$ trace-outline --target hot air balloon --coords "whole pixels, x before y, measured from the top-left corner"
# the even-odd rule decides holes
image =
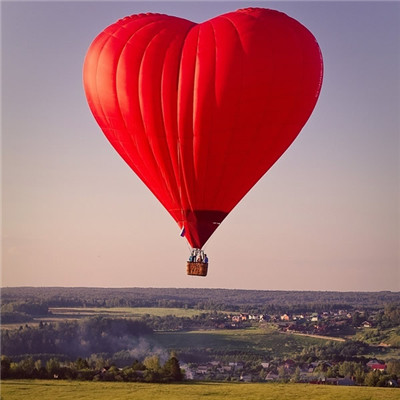
[[[294,19],[278,11],[260,8],[247,8],[224,14],[198,24],[178,17],[151,13],[128,16],[109,26],[96,37],[89,48],[84,62],[83,75],[84,88],[89,106],[98,124],[113,147],[162,204],[176,222],[193,250],[188,267],[188,274],[206,276],[208,266],[202,248],[227,215],[288,148],[308,120],[315,106],[321,89],[323,70],[320,48],[310,31]]]

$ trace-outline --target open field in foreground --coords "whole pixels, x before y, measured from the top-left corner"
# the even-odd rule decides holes
[[[22,399],[37,400],[68,400],[72,399],[89,400],[130,400],[134,398],[142,400],[163,400],[167,399],[192,400],[202,399],[219,400],[231,398],[237,400],[308,400],[312,399],[325,400],[400,400],[400,389],[364,387],[348,387],[301,384],[273,384],[251,383],[197,383],[161,384],[94,382],[83,382],[26,380],[20,381],[15,380],[11,381],[3,381],[1,387],[1,400],[18,400]]]

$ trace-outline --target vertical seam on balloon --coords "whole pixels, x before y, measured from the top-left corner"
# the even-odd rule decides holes
[[[235,24],[227,15],[224,15],[220,17],[223,18],[229,22],[233,27],[237,35],[239,43],[241,44],[241,48],[243,49],[243,46],[238,28]],[[223,176],[226,169],[226,164],[227,166],[226,160],[227,152],[225,152],[224,155],[224,162],[221,164],[223,167],[220,172],[219,176]],[[218,204],[217,200],[222,192],[223,187],[224,186],[220,185],[218,187],[219,191],[215,193],[214,200],[215,204]],[[229,143],[232,142],[234,139],[233,135],[230,135],[230,138]],[[238,107],[239,109],[241,104],[241,99],[242,97],[240,95]],[[243,81],[243,72],[241,75],[242,83]],[[227,148],[229,148],[229,144],[228,144]],[[243,84],[240,86],[243,87]]]
[[[178,183],[176,178],[174,164],[171,153],[169,149],[167,134],[167,130],[165,120],[165,111],[163,91],[164,72],[166,64],[168,50],[169,50],[174,42],[174,40],[171,40],[164,54],[163,64],[162,66],[160,80],[161,78],[160,86],[160,90],[161,94],[160,98],[161,112],[163,124],[163,128],[166,146],[167,150],[167,154],[169,157],[169,161],[170,167],[172,174],[171,174],[176,180],[170,182],[174,184],[174,195],[170,197],[174,200],[174,203],[177,203],[181,196]],[[179,172],[179,164],[177,160],[177,166]]]
[[[184,221],[184,214],[182,196],[182,180],[181,157],[181,144],[179,132],[179,94],[180,82],[181,70],[183,50],[185,41],[190,30],[189,29],[182,43],[182,46],[180,52],[180,57],[178,67],[177,87],[176,88],[177,93],[176,100],[177,101],[176,108],[176,118],[177,140],[177,157],[178,169],[179,187],[178,186],[179,192],[179,204],[180,208],[181,218],[180,222],[181,222],[183,227]]]
[[[183,52],[187,38],[194,26],[198,26],[195,24],[187,31],[183,41],[180,53],[180,57],[178,69],[177,90],[177,105],[176,109],[177,113],[176,117],[177,125],[177,147],[178,162],[179,184],[180,207],[181,209],[181,221],[183,225],[187,217],[184,207],[186,208],[186,202],[190,206],[190,201],[187,188],[186,176],[184,172],[182,154],[182,148],[180,131],[179,126],[180,126],[179,121],[180,108],[179,100],[181,96],[180,93],[182,70],[182,64]],[[183,191],[185,195],[185,203],[184,205],[183,198]]]
[[[199,50],[200,34],[201,26],[200,24],[197,33],[196,55],[195,64],[193,86],[192,110],[193,114],[192,123],[192,133],[193,131],[192,140],[192,151],[193,155],[192,159],[193,163],[193,170],[195,174],[195,179],[194,198],[198,198],[197,197],[199,193],[198,187],[199,171],[196,167],[195,156],[195,122],[198,118],[196,116],[199,108],[195,106],[198,104],[197,88],[198,84],[198,78],[196,79],[197,75],[199,72]],[[196,222],[197,227],[197,216],[194,212],[194,208],[190,198],[189,202],[193,217]],[[197,239],[198,237],[198,229],[196,229]],[[199,138],[197,138],[197,142],[200,143]],[[192,195],[193,193],[193,184],[192,186]]]
[[[200,30],[200,26],[199,26],[197,39],[196,50],[196,54],[194,72],[193,89],[192,108],[193,112],[192,125],[192,130],[193,134],[192,139],[193,167],[195,173],[196,181],[196,187],[197,183],[198,172],[196,168],[195,157],[195,136],[196,132],[195,128],[196,116],[198,111],[196,105],[198,100],[197,91],[198,82],[197,75],[199,72],[199,52]]]
[[[193,127],[194,115],[193,106],[194,108],[193,102],[194,96],[192,99],[192,133],[191,135],[187,135],[186,139],[191,139],[192,141],[192,146],[191,144],[192,152],[193,168],[183,168],[181,169],[183,177],[184,184],[186,197],[187,202],[190,210],[193,212],[194,210],[191,199],[189,195],[188,186],[188,182],[185,170],[194,170],[195,166],[194,165],[194,131]],[[193,89],[194,89],[195,79],[193,79]],[[196,49],[196,63],[197,61],[197,47]],[[197,32],[198,38],[199,36],[199,28]],[[194,74],[193,78],[195,78],[195,72],[194,70]],[[180,64],[180,69],[182,66],[182,64]],[[183,161],[182,158],[181,157],[181,162]],[[194,90],[193,91],[193,97],[194,95]],[[187,37],[186,35],[185,42]],[[186,162],[185,158],[184,162]],[[185,167],[184,165],[181,166]]]

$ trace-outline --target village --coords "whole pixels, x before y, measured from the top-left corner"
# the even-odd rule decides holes
[[[226,362],[217,359],[205,363],[185,365],[186,379],[203,380],[258,382],[288,381],[318,384],[344,385],[349,386],[368,383],[368,377],[375,380],[379,377],[391,372],[391,365],[387,365],[383,360],[362,358],[356,362],[324,360],[303,361],[298,359],[277,359],[267,360],[257,363],[250,363],[242,361]],[[294,314],[286,313],[276,315],[254,314],[249,313],[227,314],[225,323],[216,325],[216,328],[244,329],[256,325],[267,327],[268,325],[273,326],[281,333],[303,335],[328,339],[337,342],[345,343],[348,338],[347,334],[353,334],[358,330],[367,330],[374,327],[374,321],[377,316],[374,312],[369,313],[358,311],[339,310],[334,312]],[[397,379],[387,378],[384,386],[398,387],[400,383]],[[379,347],[387,347],[386,343],[380,343]]]
[[[254,314],[248,313],[228,314],[224,323],[217,326],[220,328],[244,328],[256,323],[262,324],[265,323],[272,323],[282,332],[287,332],[300,333],[314,335],[334,336],[336,340],[344,340],[343,337],[349,334],[354,334],[355,329],[370,328],[374,327],[374,321],[378,313],[376,312],[367,313],[364,311],[357,311],[340,310],[336,311],[327,311],[320,313],[315,312],[296,314],[287,313],[270,315],[266,314]]]
[[[230,362],[226,363],[216,360],[206,363],[197,365],[193,364],[189,365],[184,365],[186,379],[193,380],[237,381],[246,382],[274,382],[272,381],[318,384],[324,384],[353,386],[357,384],[361,384],[360,377],[349,368],[349,375],[332,377],[328,370],[338,365],[339,369],[345,372],[346,364],[341,363],[333,363],[325,361],[320,361],[308,363],[299,363],[291,359],[279,361],[268,361],[262,362],[257,366],[250,367],[244,362]],[[387,366],[384,362],[375,359],[371,359],[364,365],[363,372],[366,374],[376,372],[385,373]],[[400,380],[388,379],[387,386],[398,387],[400,383]],[[342,364],[345,365],[345,367],[340,368]]]

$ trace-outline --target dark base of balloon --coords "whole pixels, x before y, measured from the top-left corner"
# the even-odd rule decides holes
[[[188,275],[201,276],[206,276],[208,271],[208,263],[200,262],[192,262],[188,261],[187,264],[187,273]]]

